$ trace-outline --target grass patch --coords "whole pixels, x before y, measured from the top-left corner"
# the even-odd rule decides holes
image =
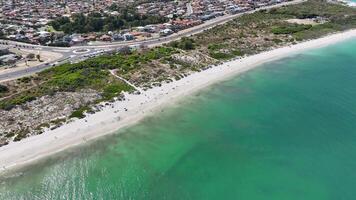
[[[227,60],[235,57],[233,54],[220,52],[210,52],[209,55],[213,58],[219,60]]]
[[[312,26],[312,25],[293,24],[288,23],[290,24],[286,24],[278,26],[272,28],[271,32],[274,34],[291,34],[307,30],[313,27]]]

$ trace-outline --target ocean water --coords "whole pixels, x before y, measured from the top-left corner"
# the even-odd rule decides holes
[[[218,200],[222,199],[271,200],[354,200],[356,195],[356,53],[356,39],[320,49],[308,50],[303,53],[268,64],[232,79],[215,85],[192,96],[132,127],[122,130],[117,134],[100,139],[82,147],[72,149],[0,178],[0,199],[6,200],[17,199],[105,199],[190,200]]]
[[[346,0],[345,2],[349,4],[349,5],[354,7],[355,5],[356,7],[356,0]]]

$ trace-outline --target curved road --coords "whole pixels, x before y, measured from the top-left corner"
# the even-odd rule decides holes
[[[33,45],[25,43],[17,42],[12,41],[0,40],[0,45],[6,46],[10,46],[18,48],[27,48],[36,49],[40,51],[50,51],[62,54],[62,58],[55,60],[50,63],[45,63],[38,66],[0,74],[0,82],[16,79],[21,77],[28,76],[61,63],[70,61],[73,62],[87,58],[84,56],[94,52],[109,50],[114,49],[120,47],[130,45],[144,45],[150,47],[156,46],[176,40],[180,39],[180,38],[196,34],[216,26],[227,22],[233,19],[242,15],[252,13],[264,9],[269,9],[283,6],[287,5],[301,3],[307,0],[293,0],[291,1],[277,4],[260,8],[242,13],[237,14],[233,15],[226,15],[208,21],[200,25],[187,29],[183,30],[179,32],[166,37],[151,39],[140,41],[118,42],[109,43],[104,45],[103,44],[91,45],[78,46],[70,47],[53,47],[47,46]],[[81,53],[77,51],[85,48],[86,52]]]

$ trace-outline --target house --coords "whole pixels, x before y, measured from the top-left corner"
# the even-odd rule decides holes
[[[139,26],[137,27],[136,28],[138,32],[143,32],[145,29],[146,28],[142,26]]]
[[[135,38],[141,36],[142,36],[142,34],[144,33],[140,32],[133,31],[129,33]]]
[[[9,54],[10,53],[9,49],[4,47],[0,47],[0,56]]]
[[[71,42],[74,44],[79,44],[84,42],[85,41],[83,37],[79,34],[72,34],[71,38]]]
[[[85,42],[94,41],[96,40],[96,36],[94,35],[89,35],[85,37],[84,38]]]
[[[120,34],[113,34],[112,38],[114,39],[112,40],[118,41],[122,41],[126,39]]]
[[[0,56],[0,63],[8,64],[12,64],[17,63],[15,62],[19,59],[18,58],[15,54],[10,54],[6,55]]]
[[[72,40],[71,36],[67,35],[66,35],[62,38],[63,42],[68,42],[69,44]]]
[[[152,25],[146,25],[143,29],[144,32],[153,33],[157,32],[156,31],[155,29],[156,27]]]
[[[167,36],[173,34],[173,31],[170,29],[164,29],[159,32],[160,36]]]
[[[102,35],[99,39],[102,41],[107,41],[107,42],[112,40],[111,36],[107,35]]]
[[[126,39],[124,40],[134,40],[135,38],[132,34],[128,33],[126,33],[122,36]]]
[[[46,38],[50,36],[50,33],[46,31],[38,31],[40,32],[36,32],[38,33],[40,37]]]

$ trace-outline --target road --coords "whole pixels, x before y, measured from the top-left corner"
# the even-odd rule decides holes
[[[260,8],[242,13],[231,15],[225,15],[208,21],[200,25],[187,29],[183,30],[179,32],[166,37],[150,39],[141,41],[114,42],[103,45],[104,44],[90,45],[77,46],[69,47],[53,47],[47,46],[33,45],[25,43],[10,41],[0,40],[0,46],[8,46],[27,49],[36,49],[40,51],[52,51],[63,55],[61,59],[52,61],[51,63],[45,63],[38,66],[5,73],[0,74],[0,82],[16,79],[21,77],[28,76],[59,64],[66,62],[77,62],[81,60],[85,59],[94,53],[102,51],[113,50],[123,46],[132,45],[144,45],[150,47],[161,45],[172,41],[177,40],[183,37],[188,37],[192,35],[197,34],[203,31],[227,22],[244,14],[248,14],[256,12],[260,10],[280,7],[282,6],[300,3],[307,0],[293,0],[291,1],[277,4]]]

